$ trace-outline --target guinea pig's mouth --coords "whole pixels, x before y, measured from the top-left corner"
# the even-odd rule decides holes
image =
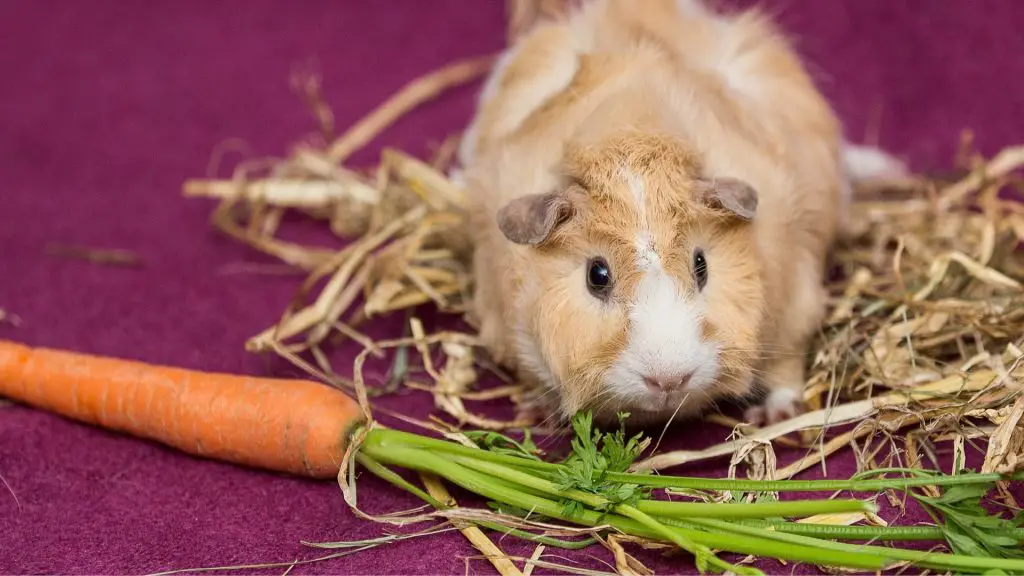
[[[661,413],[667,411],[671,412],[681,410],[688,404],[695,401],[693,391],[685,387],[671,390],[649,391],[647,394],[647,398],[639,402],[641,409],[648,411]]]
[[[688,412],[687,408],[698,403],[698,395],[692,387],[686,386],[672,388],[657,388],[647,387],[638,393],[630,394],[622,398],[622,404],[632,413],[641,413],[647,415],[654,415],[671,414],[675,412],[684,413]]]
[[[590,408],[593,412],[595,418],[610,424],[614,424],[619,413],[625,412],[630,414],[629,421],[636,425],[660,424],[666,421],[690,417],[695,412],[699,410],[701,395],[691,388],[656,392],[646,391],[642,393],[619,396],[617,400],[606,400],[592,403]]]
[[[613,415],[619,412],[629,412],[632,418],[659,420],[671,416],[684,417],[698,411],[707,400],[707,392],[704,388],[707,377],[706,370],[651,370],[644,366],[629,366],[611,370],[603,374],[603,391],[583,403],[593,412]]]

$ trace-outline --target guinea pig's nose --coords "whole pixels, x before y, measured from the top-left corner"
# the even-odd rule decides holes
[[[692,377],[692,373],[674,373],[668,374],[662,373],[660,374],[650,375],[644,376],[644,380],[648,387],[656,391],[667,391],[685,387],[689,382]]]

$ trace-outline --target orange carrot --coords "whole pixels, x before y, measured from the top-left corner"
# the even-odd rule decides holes
[[[358,403],[341,391],[311,381],[261,378],[186,370],[131,361],[35,347],[0,340],[0,396],[88,424],[153,440],[193,455],[316,478],[336,477],[350,431],[365,419]]]

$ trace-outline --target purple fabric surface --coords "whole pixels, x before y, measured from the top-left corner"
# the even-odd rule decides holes
[[[457,58],[491,52],[504,44],[503,3],[498,0],[391,0],[210,2],[153,0],[148,2],[6,1],[0,4],[0,305],[21,318],[21,327],[0,324],[1,339],[216,371],[296,375],[291,368],[244,353],[241,343],[276,317],[299,283],[298,277],[228,273],[225,266],[267,260],[213,233],[208,226],[210,203],[180,198],[183,180],[204,175],[212,148],[229,137],[245,139],[255,154],[282,154],[293,141],[316,127],[288,85],[291,67],[316,57],[340,129],[354,121],[409,79]],[[11,489],[0,486],[0,573],[129,573],[314,557],[301,541],[351,540],[378,536],[384,528],[351,515],[335,484],[311,482],[194,459],[159,446],[90,428],[19,406],[0,407],[0,473]],[[1023,4],[1015,0],[908,2],[884,0],[764,1],[798,39],[817,76],[858,142],[880,113],[880,142],[921,170],[949,165],[961,129],[972,128],[986,154],[1024,138],[1024,65]],[[475,550],[457,533],[382,547],[333,561],[296,567],[293,573],[461,573]],[[474,90],[464,88],[426,107],[383,135],[378,143],[418,152],[462,127],[470,114]],[[119,269],[46,256],[48,242],[135,250],[146,262],[144,269]],[[415,499],[363,475],[359,499],[370,513],[415,507]],[[660,573],[695,573],[688,558],[638,554]],[[409,393],[390,400],[389,405],[421,416],[431,409],[428,396]],[[843,477],[854,468],[849,452],[831,462],[829,476]],[[587,554],[608,558],[601,550],[564,554],[590,568],[605,568]],[[696,427],[678,427],[673,444],[688,445]],[[725,474],[726,462],[718,463],[682,473]],[[533,547],[505,540],[508,552],[528,556]],[[373,335],[394,334],[396,321],[373,325]],[[374,144],[354,160],[370,163],[379,149]],[[486,561],[472,560],[472,572],[494,573]],[[703,440],[719,440],[726,431],[703,429]],[[770,563],[765,570],[789,573],[793,568]]]

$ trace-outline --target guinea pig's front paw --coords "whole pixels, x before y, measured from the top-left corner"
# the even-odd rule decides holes
[[[744,417],[747,422],[759,427],[775,424],[796,416],[804,412],[805,407],[801,397],[800,391],[792,388],[778,388],[770,391],[762,404],[748,408],[744,413]]]

